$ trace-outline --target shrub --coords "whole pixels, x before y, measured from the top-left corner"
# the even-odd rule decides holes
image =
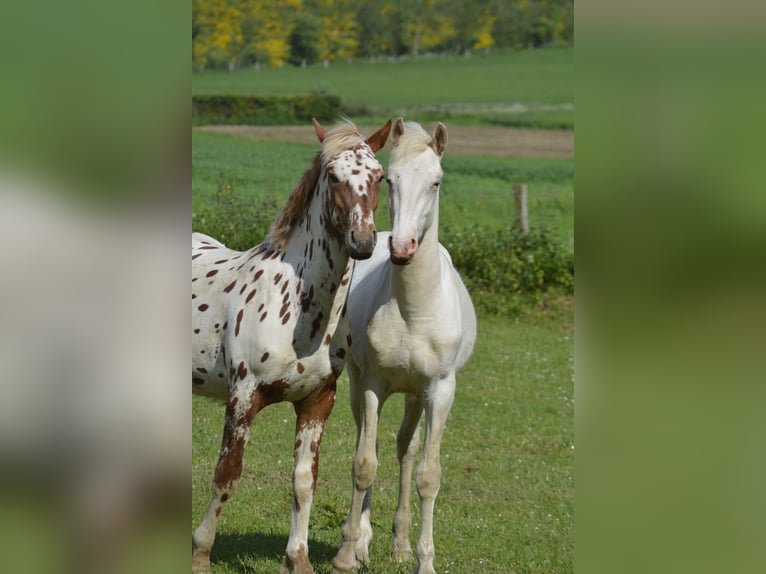
[[[192,97],[192,125],[225,124],[274,125],[295,124],[304,124],[314,117],[321,121],[332,121],[341,114],[341,101],[339,97],[320,91],[315,91],[307,95],[291,96],[220,95],[200,95]]]
[[[443,227],[440,232],[440,240],[450,253],[453,261],[468,289],[477,308],[484,312],[509,316],[547,297],[562,294],[568,295],[574,293],[574,257],[571,251],[554,240],[555,234],[544,228],[534,228],[525,234],[513,227],[500,230],[480,225],[459,228],[451,226]],[[247,201],[235,193],[233,182],[220,176],[216,201],[193,211],[191,229],[208,234],[233,249],[244,250],[254,246],[264,239],[281,208],[281,201],[274,198]]]
[[[246,250],[263,241],[270,229],[272,223],[281,209],[281,202],[274,198],[261,199],[257,201],[248,201],[235,193],[233,181],[225,179],[222,174],[219,178],[215,202],[193,210],[192,217],[192,230],[204,233],[220,241],[230,248],[238,250]]]
[[[465,228],[446,227],[439,233],[442,244],[447,248],[477,307],[489,312],[501,314],[513,313],[531,300],[535,301],[546,295],[558,293],[571,294],[574,290],[574,258],[572,253],[553,239],[554,235],[545,228],[532,229],[525,234],[515,227],[500,230],[475,225]]]

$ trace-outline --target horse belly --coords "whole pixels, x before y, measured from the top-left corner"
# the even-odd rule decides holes
[[[217,341],[204,344],[200,341],[195,341],[192,347],[192,387],[193,393],[222,398],[226,398],[228,394],[228,379],[221,342]]]

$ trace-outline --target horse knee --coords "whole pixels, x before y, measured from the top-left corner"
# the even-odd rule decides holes
[[[438,493],[440,486],[441,469],[439,465],[425,465],[420,467],[417,474],[416,485],[418,494],[420,498],[430,499],[435,498]]]
[[[355,459],[354,464],[354,481],[356,489],[360,491],[366,490],[371,486],[376,474],[378,462],[375,457],[365,457],[367,456]]]
[[[311,461],[299,460],[294,469],[293,478],[294,495],[299,503],[304,502],[313,492],[315,480]]]

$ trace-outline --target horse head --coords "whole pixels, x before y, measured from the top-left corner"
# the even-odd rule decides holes
[[[322,145],[321,155],[323,164],[318,183],[330,191],[324,215],[324,223],[333,236],[343,237],[349,255],[356,260],[370,258],[376,243],[377,233],[374,222],[374,213],[378,204],[379,188],[385,172],[374,154],[385,146],[391,127],[391,120],[364,141],[351,123],[345,123],[327,130],[314,118],[314,124],[317,136]]]
[[[412,122],[405,122],[399,117],[393,125],[392,140],[393,146],[387,179],[389,187],[389,207],[392,225],[392,231],[389,237],[389,247],[392,263],[400,265],[408,264],[426,232],[438,217],[438,194],[442,177],[441,158],[447,142],[447,128],[439,122],[431,136],[419,124]]]

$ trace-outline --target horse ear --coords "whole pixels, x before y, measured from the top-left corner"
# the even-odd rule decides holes
[[[314,125],[316,132],[316,134],[320,142],[323,142],[326,136],[326,131],[324,127],[320,125],[316,118],[312,118],[312,121]]]
[[[392,143],[394,146],[398,145],[398,141],[405,130],[404,122],[402,117],[399,117],[395,122],[393,128],[392,139]]]
[[[431,145],[435,152],[440,156],[442,155],[446,147],[447,141],[447,129],[445,125],[439,122],[436,127],[433,133]]]
[[[375,153],[384,147],[386,143],[391,127],[391,120],[389,119],[385,125],[367,139],[366,142],[373,152]]]

